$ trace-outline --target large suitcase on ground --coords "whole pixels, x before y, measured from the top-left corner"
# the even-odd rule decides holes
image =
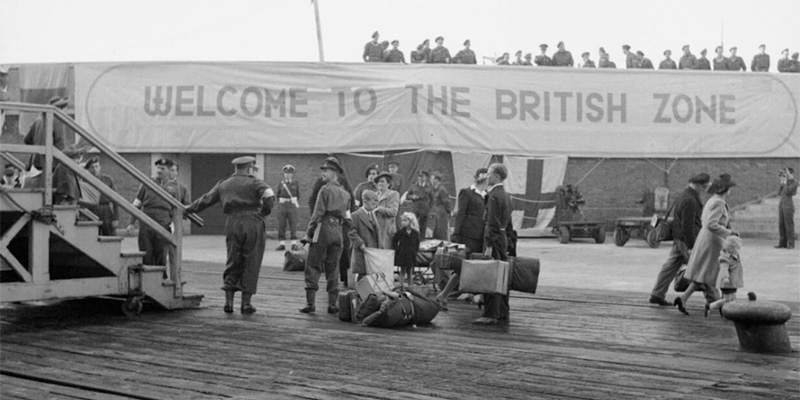
[[[338,295],[338,305],[339,313],[338,315],[340,320],[346,322],[355,322],[355,310],[357,307],[359,300],[358,293],[353,290],[348,290],[344,291],[340,291]]]
[[[509,284],[509,263],[505,261],[495,260],[464,260],[462,264],[462,268],[459,285],[461,291],[467,293],[498,294],[507,295]]]
[[[540,270],[540,263],[539,259],[527,257],[510,257],[509,261],[511,273],[509,282],[511,290],[535,294],[538,284],[538,278]]]

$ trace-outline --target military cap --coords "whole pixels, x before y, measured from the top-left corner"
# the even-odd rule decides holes
[[[155,161],[154,165],[158,166],[162,166],[171,167],[176,164],[170,159],[166,158],[162,158]]]
[[[425,39],[422,43],[423,45],[431,43],[429,41],[429,40],[430,39]]]
[[[464,41],[463,45],[466,46],[471,44],[470,40],[468,39]]]
[[[547,49],[549,46],[546,44],[540,44],[540,49]]]
[[[663,54],[664,55],[666,55],[671,54],[671,50],[668,49],[664,51]]]
[[[441,40],[443,41],[444,40],[443,36],[439,36],[434,40],[437,42]]]
[[[392,41],[391,44],[394,45],[396,44],[399,45],[399,40],[396,39]]]
[[[630,50],[631,48],[631,46],[627,44],[625,44],[621,47],[625,50]]]
[[[691,177],[689,180],[690,183],[699,184],[703,185],[708,183],[710,182],[710,178],[709,174],[705,173],[700,173]]]
[[[738,50],[739,49],[735,46],[734,46],[730,48],[730,51]]]
[[[700,53],[700,54],[705,55],[707,54],[707,49],[702,49]]]
[[[375,170],[379,172],[380,172],[380,167],[376,164],[369,164],[365,170],[365,174],[364,172],[365,177],[368,177],[371,170]]]
[[[581,56],[583,57],[587,57],[591,54],[588,52],[583,52]]]
[[[91,168],[93,165],[99,163],[99,158],[97,157],[92,157],[85,163],[84,168],[87,169]]]
[[[564,46],[564,42],[563,41],[559,41],[557,45],[557,47],[561,47]]]
[[[387,163],[387,167],[388,166],[394,165],[399,166],[399,163],[397,161],[393,160]]]
[[[641,50],[637,50],[636,53],[639,56],[644,56],[644,54]]]
[[[780,53],[784,53],[788,54],[789,53],[789,49],[787,48],[786,48]]]
[[[255,157],[249,156],[244,156],[233,159],[231,163],[235,165],[243,165],[253,163],[256,161]]]
[[[377,31],[375,31],[372,35],[371,37],[374,38],[379,37],[379,32]]]
[[[715,53],[717,50],[721,50],[724,48],[721,46],[722,45],[718,46],[715,48]]]
[[[686,45],[682,46],[682,50],[685,50],[689,48],[690,47],[687,43]]]
[[[766,45],[765,44],[761,44],[757,47],[760,48],[766,48]]]
[[[282,167],[282,171],[285,173],[294,173],[295,171],[295,167],[290,164],[287,164]]]
[[[64,109],[69,103],[70,99],[69,97],[65,97],[55,96],[49,100],[48,105],[56,107],[60,109]]]
[[[508,176],[508,170],[506,166],[504,164],[500,163],[494,163],[489,166],[488,170],[493,172],[494,173],[499,177],[501,181],[504,181]]]
[[[321,169],[326,169],[335,171],[338,173],[343,173],[343,170],[339,163],[338,159],[334,157],[329,157],[327,158],[326,158],[323,164],[320,168]]]
[[[389,184],[392,180],[392,175],[388,172],[386,171],[382,171],[374,178],[373,182],[377,183],[381,178],[385,178]]]
[[[429,177],[430,175],[427,171],[423,170],[419,170],[417,174],[418,176],[422,176]]]

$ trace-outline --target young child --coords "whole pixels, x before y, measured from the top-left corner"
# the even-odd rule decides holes
[[[705,315],[707,317],[709,311],[719,309],[721,314],[721,309],[724,304],[735,300],[737,288],[743,287],[743,272],[740,259],[739,250],[741,249],[742,241],[738,236],[732,235],[724,240],[722,249],[720,253],[719,260],[720,267],[717,279],[717,286],[722,290],[723,298],[710,304],[706,304]]]
[[[393,237],[392,246],[395,251],[395,266],[401,267],[400,283],[402,288],[404,285],[404,276],[407,277],[409,288],[412,283],[413,268],[416,264],[416,257],[419,250],[420,239],[419,238],[419,226],[415,215],[410,212],[406,212],[401,215],[400,222],[400,228]]]

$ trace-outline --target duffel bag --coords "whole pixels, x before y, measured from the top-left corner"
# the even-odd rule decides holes
[[[527,257],[509,257],[510,269],[511,269],[510,284],[510,290],[512,290],[534,294],[536,293],[538,282],[538,278],[540,270],[540,263],[539,259]]]
[[[375,312],[379,311],[381,307],[381,301],[377,298],[376,294],[373,293],[362,299],[362,300],[356,309],[356,313],[355,320],[357,323],[363,320]]]
[[[283,267],[283,271],[304,271],[308,254],[308,250],[303,246],[293,246],[291,250],[285,252],[285,258]]]
[[[413,290],[407,290],[404,294],[412,301],[414,308],[414,314],[412,320],[413,324],[423,325],[430,324],[432,320],[436,317],[441,309],[439,305],[431,299]]]
[[[378,312],[374,313],[363,320],[363,324],[372,327],[392,328],[411,324],[414,316],[414,306],[412,301],[406,296],[401,296],[397,299],[385,301],[381,306]]]
[[[459,286],[461,291],[467,293],[496,294],[507,295],[509,286],[509,263],[505,261],[495,260],[464,260],[460,277]]]

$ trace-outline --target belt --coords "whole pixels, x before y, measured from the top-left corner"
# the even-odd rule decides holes
[[[226,214],[229,216],[237,216],[246,215],[259,214],[260,210],[255,208],[253,209],[240,209],[231,211]]]
[[[324,216],[322,220],[323,223],[326,222],[337,225],[340,225],[342,221],[341,218],[330,216]]]

